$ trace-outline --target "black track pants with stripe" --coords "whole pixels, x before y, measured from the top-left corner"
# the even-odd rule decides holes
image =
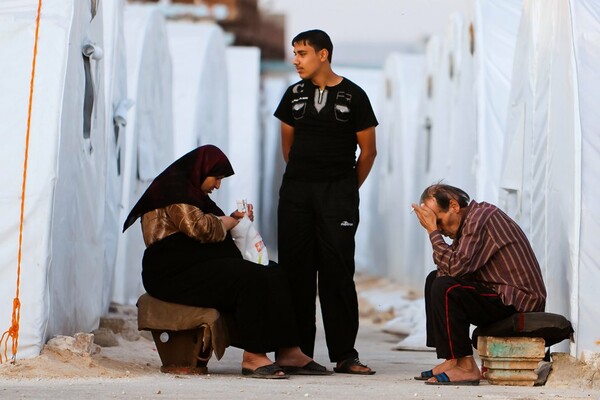
[[[513,306],[504,305],[500,297],[490,289],[476,283],[453,277],[447,276],[437,277],[437,272],[433,271],[428,275],[425,285],[425,297],[427,340],[427,346],[436,348],[438,358],[451,359],[472,355],[473,351],[469,331],[471,324],[476,326],[485,325],[501,320],[517,312]]]

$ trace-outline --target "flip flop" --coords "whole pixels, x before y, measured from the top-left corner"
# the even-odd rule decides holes
[[[479,385],[480,381],[479,379],[475,380],[457,381],[451,381],[446,373],[443,372],[434,376],[437,382],[432,382],[426,381],[425,384],[432,385],[451,385],[455,386],[460,385],[471,386],[475,386]]]
[[[311,361],[305,365],[301,367],[293,366],[280,366],[286,374],[293,375],[331,375],[334,373],[328,370],[323,366],[319,364],[314,361]]]
[[[286,379],[290,376],[286,374],[281,375],[277,375],[278,372],[285,372],[282,368],[275,364],[268,365],[257,368],[254,370],[247,368],[242,368],[242,375],[252,378],[267,379]]]
[[[420,372],[420,376],[415,376],[414,379],[416,380],[420,380],[425,381],[433,377],[434,375],[432,369],[429,370]]]
[[[362,364],[358,358],[349,358],[341,362],[339,366],[332,368],[337,373],[341,373],[361,375],[372,375],[376,373],[376,371],[372,370],[366,365]],[[369,371],[357,371],[352,369],[353,366],[357,366],[369,368]]]

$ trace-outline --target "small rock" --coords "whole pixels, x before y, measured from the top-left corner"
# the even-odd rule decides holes
[[[118,339],[114,333],[110,330],[106,328],[99,328],[93,331],[94,337],[94,343],[102,347],[114,347],[119,345]]]
[[[100,347],[94,344],[94,335],[89,333],[77,333],[74,337],[59,335],[49,340],[46,345],[47,349],[60,353],[66,351],[78,355],[85,356],[85,355],[89,356],[100,352]]]
[[[110,316],[106,317],[101,317],[99,327],[108,329],[116,334],[120,334],[125,339],[129,341],[136,341],[140,339],[140,334],[137,328],[137,319],[133,317],[115,317]]]

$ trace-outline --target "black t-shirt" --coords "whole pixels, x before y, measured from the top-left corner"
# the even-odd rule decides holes
[[[332,87],[327,86],[323,92],[309,80],[303,80],[294,84],[287,89],[274,115],[283,122],[294,127],[294,140],[290,151],[285,173],[285,178],[309,181],[330,181],[344,178],[353,174],[356,161],[357,132],[377,125],[378,123],[367,95],[360,87],[344,77],[341,83]]]

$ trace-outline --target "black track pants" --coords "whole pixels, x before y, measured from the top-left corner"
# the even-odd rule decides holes
[[[359,201],[356,177],[352,177],[334,182],[306,182],[284,179],[280,191],[278,214],[278,243],[279,263],[289,277],[300,340],[300,346],[303,352],[312,357],[314,352],[316,325],[316,296],[318,291],[330,360],[335,362],[359,355],[354,348],[358,327],[358,301],[353,278],[355,270],[354,256],[355,248],[354,238],[359,221],[358,210]]]
[[[445,276],[436,277],[436,271],[432,271],[427,277],[425,287],[425,295],[427,342],[427,346],[436,348],[438,358],[451,359],[472,355],[473,351],[469,333],[470,324],[477,326],[486,325],[501,320],[517,312],[513,306],[506,306],[495,292],[478,284],[453,277]]]

